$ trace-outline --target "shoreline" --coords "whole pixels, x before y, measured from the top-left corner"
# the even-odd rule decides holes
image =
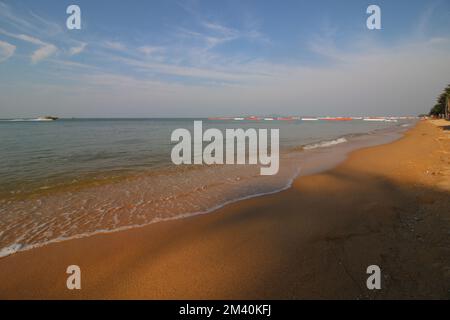
[[[227,204],[211,214],[196,215],[189,218],[151,224],[130,230],[95,235],[85,238],[64,241],[22,252],[0,259],[0,298],[140,298],[211,299],[346,298],[406,298],[411,297],[448,298],[448,280],[450,276],[449,251],[440,228],[447,228],[450,222],[447,182],[447,169],[439,169],[445,179],[436,189],[433,179],[442,176],[423,174],[422,169],[441,156],[430,142],[441,139],[445,143],[442,155],[448,150],[448,134],[428,122],[421,122],[406,132],[404,137],[391,143],[356,150],[335,168],[314,175],[297,178],[287,190]],[[379,292],[365,291],[365,266],[377,262],[388,273],[382,283],[391,289]],[[73,292],[65,288],[65,268],[71,264],[78,264],[82,270],[82,290]],[[425,221],[430,223],[422,227],[429,231],[417,238],[418,227],[414,225],[416,232],[407,231],[410,224],[421,224]],[[430,241],[439,244],[426,251],[422,250],[422,241],[429,247]],[[435,212],[426,206],[442,206]],[[417,276],[415,282],[408,281],[412,274]],[[403,266],[405,261],[418,266]],[[416,220],[416,214],[428,213]],[[407,168],[399,164],[403,161]],[[439,241],[433,238],[439,235]]]
[[[291,154],[303,155],[303,158],[296,159],[297,162],[305,161],[307,169],[305,174],[302,166],[298,167],[292,175],[283,186],[274,187],[269,191],[263,191],[241,196],[221,202],[205,210],[194,212],[189,212],[178,214],[174,216],[157,218],[142,224],[132,224],[119,227],[100,229],[95,231],[83,232],[72,236],[55,238],[41,243],[31,244],[27,244],[15,243],[0,249],[0,260],[14,254],[39,248],[56,243],[85,238],[103,234],[107,234],[145,227],[157,223],[189,218],[200,215],[209,214],[214,212],[228,205],[250,199],[279,193],[290,188],[296,179],[307,176],[320,173],[334,168],[346,160],[349,156],[353,152],[374,146],[392,143],[403,137],[406,131],[414,127],[417,123],[407,123],[408,129],[404,125],[373,130],[366,133],[349,134],[329,140],[327,139],[323,140],[303,146],[301,151],[290,151]],[[339,141],[345,139],[345,143],[335,143],[328,145],[331,142]],[[323,152],[327,154],[325,162],[324,157],[319,155]],[[59,190],[54,196],[60,194],[64,190]],[[116,181],[112,182],[120,184],[120,180]],[[39,194],[34,194],[33,198],[39,196]],[[122,182],[127,182],[124,177]],[[311,148],[305,148],[309,146],[314,146]],[[70,189],[65,191],[69,193]],[[310,162],[314,162],[312,166]]]

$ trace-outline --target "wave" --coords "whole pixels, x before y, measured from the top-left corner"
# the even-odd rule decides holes
[[[224,201],[205,210],[190,212],[167,217],[156,217],[145,223],[128,225],[107,229],[98,229],[94,231],[81,233],[70,236],[60,236],[46,241],[30,244],[15,243],[0,249],[0,259],[16,253],[26,251],[44,246],[69,240],[72,240],[84,238],[100,234],[108,234],[131,229],[140,228],[153,224],[161,222],[165,222],[193,217],[198,215],[202,215],[211,213],[230,204],[244,200],[273,194],[281,192],[290,188],[296,179],[300,174],[301,170],[299,167],[290,178],[285,185],[271,190],[242,196],[232,199]]]
[[[40,121],[45,122],[54,121],[50,119],[36,118],[34,119],[1,119],[0,121],[5,122],[42,122]]]
[[[23,245],[19,243],[15,243],[13,244],[8,246],[1,249],[0,250],[0,258],[5,257],[20,251],[23,247]]]
[[[347,141],[347,139],[343,137],[333,140],[318,142],[320,143],[311,144],[304,146],[303,149],[308,150],[312,149],[328,147],[339,144],[348,142]]]

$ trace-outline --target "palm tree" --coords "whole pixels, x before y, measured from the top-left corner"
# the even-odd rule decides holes
[[[450,120],[450,85],[448,85],[445,90],[445,91],[447,95],[445,106],[445,118],[448,120]]]
[[[438,116],[444,115],[445,119],[449,119],[450,113],[450,109],[449,111],[450,105],[450,83],[439,96],[437,100],[437,102],[434,106],[430,111],[429,115]]]

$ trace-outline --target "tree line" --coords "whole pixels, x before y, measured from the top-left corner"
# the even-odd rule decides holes
[[[429,113],[430,116],[437,116],[444,115],[449,118],[448,102],[449,104],[450,96],[450,84],[449,84],[438,97],[436,103],[432,108]]]

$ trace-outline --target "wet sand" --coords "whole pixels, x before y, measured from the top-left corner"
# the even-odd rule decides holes
[[[182,299],[278,299],[321,298],[377,299],[390,298],[450,298],[450,123],[443,121],[423,121],[395,143],[354,151],[347,160],[336,168],[323,173],[297,179],[291,188],[279,193],[246,200],[228,205],[210,214],[155,224],[140,228],[57,243],[0,259],[0,298],[63,299],[97,298]],[[366,287],[366,267],[373,264],[379,265],[382,272],[382,290],[369,291]],[[73,264],[80,265],[82,274],[82,289],[70,291],[66,287],[66,267]]]

